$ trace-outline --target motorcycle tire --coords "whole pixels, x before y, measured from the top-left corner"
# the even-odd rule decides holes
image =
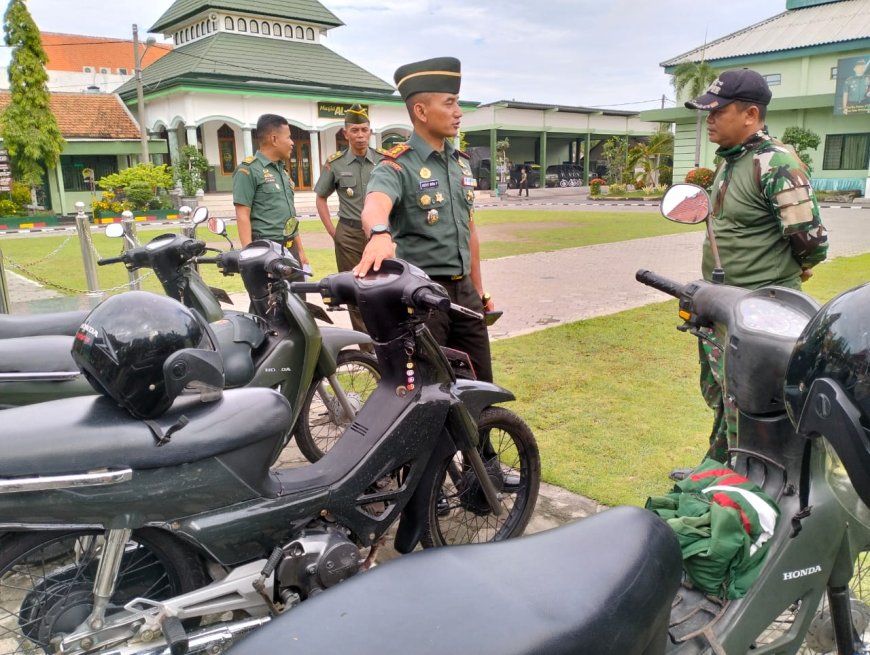
[[[529,522],[537,500],[541,475],[541,464],[539,450],[531,429],[517,414],[502,407],[489,407],[482,412],[478,421],[480,440],[478,449],[493,482],[500,493],[504,511],[501,516],[493,516],[476,476],[459,452],[441,463],[431,490],[426,529],[421,542],[424,547],[500,541],[521,535]]]
[[[80,531],[8,533],[0,540],[0,649],[2,655],[23,652],[54,652],[50,640],[63,633],[70,633],[88,617],[93,607],[93,582],[100,556],[103,531]],[[146,528],[133,532],[123,556],[114,592],[107,609],[107,615],[122,608],[124,604],[137,597],[162,600],[206,586],[211,580],[199,555],[177,539],[157,529]]]
[[[329,381],[325,377],[313,380],[303,403],[294,431],[297,446],[309,462],[315,462],[324,456],[335,444],[353,420],[354,416],[347,416],[331,388]],[[375,389],[380,378],[377,360],[372,354],[357,350],[342,350],[337,357],[336,375],[353,408],[357,412]],[[322,382],[325,393],[319,389]]]

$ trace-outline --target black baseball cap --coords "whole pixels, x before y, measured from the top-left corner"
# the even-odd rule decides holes
[[[746,68],[723,72],[716,78],[702,95],[685,103],[686,108],[709,111],[721,108],[735,101],[744,101],[766,106],[770,102],[772,95],[765,79],[759,73]]]

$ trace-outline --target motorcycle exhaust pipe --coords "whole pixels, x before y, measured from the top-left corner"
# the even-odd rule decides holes
[[[228,623],[224,623],[191,632],[188,637],[187,655],[213,655],[224,652],[243,636],[270,621],[270,617],[261,617]],[[165,643],[158,646],[148,647],[141,650],[135,649],[128,646],[118,649],[107,651],[103,655],[172,655],[172,647]]]

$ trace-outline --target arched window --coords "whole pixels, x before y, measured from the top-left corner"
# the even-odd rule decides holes
[[[239,18],[237,22],[238,31],[242,32],[246,32],[247,30],[247,24],[244,18]]]
[[[188,41],[190,38],[190,28],[185,28],[185,41]]]
[[[284,28],[284,37],[287,38],[293,38],[293,27],[289,25],[285,25]]]
[[[280,24],[274,22],[273,27],[273,34],[276,36],[280,37],[282,33],[282,29]]]
[[[315,37],[314,35],[314,31],[313,29],[309,27],[306,31],[306,38],[307,40],[311,40],[313,41]]]
[[[225,17],[225,29],[230,30],[234,30],[234,23],[233,18],[229,17]]]
[[[296,38],[299,39],[303,39],[304,37],[304,32],[302,27],[297,25],[296,30]]]
[[[251,33],[259,33],[259,25],[257,21],[253,20],[251,20],[249,24],[249,28]]]
[[[199,24],[197,25],[196,25],[195,29],[196,35],[195,33],[196,38],[198,38],[202,36],[201,29],[201,25]]]
[[[261,26],[261,33],[265,35],[270,35],[271,33],[270,27],[269,23],[268,23],[264,21]]]
[[[223,175],[232,175],[236,167],[236,157],[235,134],[232,128],[224,123],[217,132],[220,160],[220,170]]]
[[[214,28],[214,24],[211,20],[206,23],[206,27],[207,33],[211,33],[212,32]]]
[[[179,43],[178,33],[175,33],[173,36],[173,40],[175,45],[178,45]]]

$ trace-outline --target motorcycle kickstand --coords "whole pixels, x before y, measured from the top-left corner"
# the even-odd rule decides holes
[[[360,571],[365,571],[377,565],[375,561],[380,549],[386,542],[386,536],[383,536],[373,543],[367,556],[360,567]]]
[[[463,456],[466,457],[475,473],[492,512],[496,516],[501,516],[504,511],[501,501],[501,495],[495,487],[490,477],[480,454],[476,448],[471,448],[462,451]]]

